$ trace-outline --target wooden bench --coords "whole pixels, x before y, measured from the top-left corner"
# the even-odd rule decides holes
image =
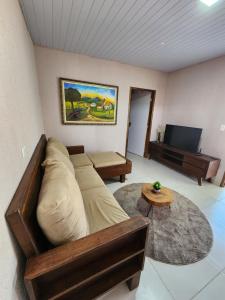
[[[122,164],[115,165],[103,167],[100,167],[96,168],[95,166],[95,169],[98,173],[100,177],[104,180],[104,179],[108,179],[119,176],[120,177],[120,181],[121,183],[125,182],[126,176],[126,174],[130,174],[132,170],[132,163],[129,159],[124,157],[124,156],[117,152],[116,153],[124,159],[126,160],[126,163]],[[80,146],[68,146],[67,148],[70,155],[84,153],[84,146],[82,145],[78,145]]]
[[[93,299],[111,289],[120,283],[127,282],[129,289],[131,290],[137,287],[139,283],[140,275],[144,265],[146,240],[149,222],[148,218],[140,217],[135,217],[75,241],[70,242],[58,247],[53,247],[47,240],[41,230],[37,222],[36,215],[36,208],[43,175],[43,170],[41,164],[45,157],[46,137],[42,135],[6,213],[6,219],[15,237],[27,259],[24,277],[25,285],[30,299],[76,299],[83,300]],[[80,153],[82,146],[69,147],[71,151]]]

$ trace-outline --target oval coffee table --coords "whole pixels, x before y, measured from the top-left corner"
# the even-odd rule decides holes
[[[157,193],[153,192],[153,185],[149,183],[145,183],[142,187],[142,194],[143,198],[147,201],[149,205],[149,209],[147,215],[145,216],[148,216],[153,206],[168,206],[170,209],[170,206],[173,201],[173,192],[169,188],[163,187],[161,189],[159,193]]]

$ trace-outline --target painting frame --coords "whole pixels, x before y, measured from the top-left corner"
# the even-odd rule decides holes
[[[115,85],[106,84],[80,80],[64,78],[59,78],[61,104],[62,120],[63,125],[116,125],[117,123],[118,99],[119,87]],[[103,91],[108,98],[112,93],[112,99],[107,98],[107,99],[103,98],[103,95],[99,95],[93,99],[98,99],[98,97],[100,102],[104,101],[104,103],[100,105],[102,106],[96,107],[100,110],[102,110],[102,113],[99,111],[94,112],[93,107],[91,108],[92,114],[88,113],[88,114],[85,118],[81,118],[76,120],[72,119],[70,115],[68,115],[68,104],[65,97],[66,91],[66,86],[71,85],[75,87],[81,86],[90,89],[94,89],[97,91]],[[70,106],[74,110],[74,101]],[[94,107],[94,103],[91,103],[88,108],[90,112],[90,106],[93,105]],[[100,119],[98,116],[100,115],[104,115]],[[87,120],[88,117],[94,120]],[[97,118],[93,113],[97,114],[98,112]],[[104,106],[105,102],[108,104],[108,105]],[[84,105],[89,106],[85,102]],[[106,106],[108,106],[105,112]],[[79,93],[81,91],[78,89]],[[107,118],[103,117],[107,116]]]

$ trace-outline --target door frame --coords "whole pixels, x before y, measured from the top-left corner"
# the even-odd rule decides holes
[[[220,187],[225,187],[225,171],[222,179],[221,182]]]
[[[127,157],[128,138],[129,134],[130,112],[131,114],[131,104],[132,90],[136,90],[135,89],[144,91],[152,93],[151,94],[151,101],[149,106],[149,110],[147,126],[145,142],[144,153],[144,157],[147,158],[149,154],[148,152],[150,137],[152,129],[152,124],[154,108],[155,104],[156,94],[156,90],[142,88],[134,87],[130,87],[129,90],[129,96],[128,111],[127,128],[126,137],[125,156]]]

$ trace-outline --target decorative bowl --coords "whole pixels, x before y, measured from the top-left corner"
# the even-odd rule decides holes
[[[152,191],[154,193],[160,193],[161,189],[157,189],[159,190],[153,188]]]

